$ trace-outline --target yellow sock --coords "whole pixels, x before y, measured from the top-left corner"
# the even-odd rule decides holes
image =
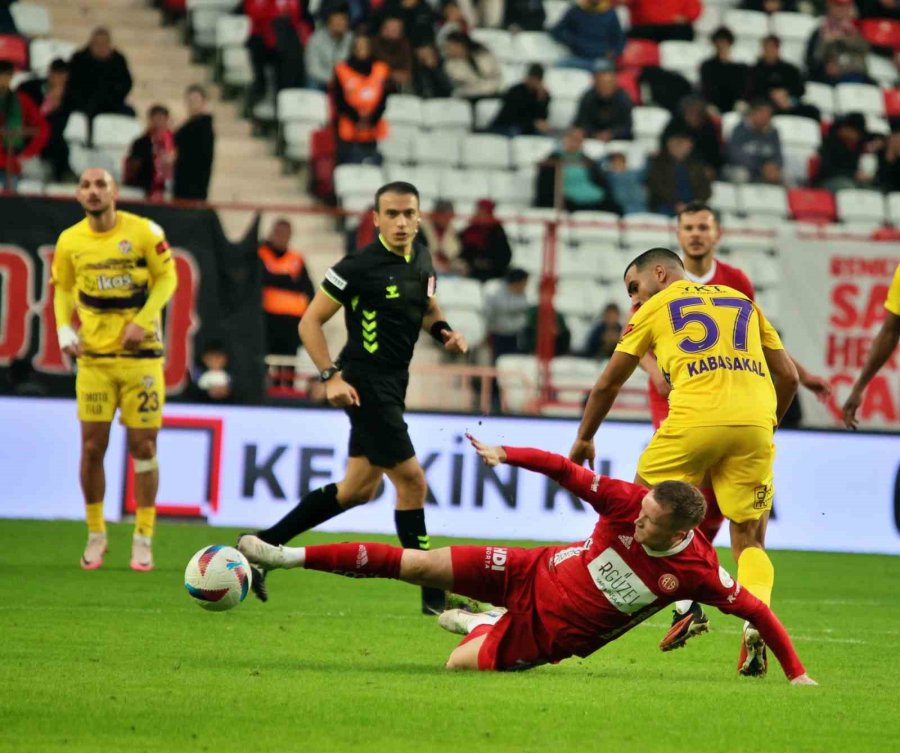
[[[101,500],[100,502],[86,503],[85,507],[86,511],[86,520],[89,533],[106,533],[106,529],[103,508],[104,504]]]
[[[152,538],[154,531],[156,515],[156,510],[155,506],[140,506],[136,508],[135,521],[135,534],[149,538]]]
[[[758,547],[748,547],[741,554],[738,561],[737,579],[747,590],[766,604],[770,605],[774,579],[774,567],[766,552]]]

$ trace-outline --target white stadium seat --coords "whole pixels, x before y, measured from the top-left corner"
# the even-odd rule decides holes
[[[504,136],[493,134],[469,134],[463,138],[461,146],[461,159],[463,166],[473,168],[498,169],[507,169],[511,167],[510,139]]]
[[[532,355],[509,354],[499,357],[496,362],[498,382],[506,411],[519,412],[528,407],[537,400],[539,393],[538,389],[539,371],[537,358]]]
[[[693,24],[695,33],[698,37],[709,36],[722,24],[723,11],[719,8],[708,3],[703,3],[701,14]]]
[[[492,170],[488,172],[489,188],[489,195],[497,202],[512,206],[523,207],[530,206],[534,200],[536,176],[533,168],[524,168],[515,171],[503,170]]]
[[[553,97],[550,102],[549,115],[549,121],[552,128],[559,130],[566,130],[571,127],[575,118],[577,112],[579,101],[575,99],[562,99]]]
[[[864,222],[869,221],[880,224],[884,223],[886,218],[884,197],[879,191],[860,189],[844,189],[836,192],[837,215],[841,221],[850,222],[859,221]]]
[[[554,65],[564,58],[571,55],[568,49],[554,40],[548,33],[541,31],[520,31],[513,37],[512,52],[516,59],[531,62],[536,62],[550,66]]]
[[[514,61],[516,58],[513,48],[512,35],[508,31],[499,29],[489,28],[473,28],[470,33],[471,38],[488,48],[500,61]]]
[[[552,98],[579,99],[592,84],[592,76],[588,71],[572,68],[552,68],[546,71],[544,78],[544,84]]]
[[[699,69],[702,62],[711,55],[711,48],[707,43],[675,40],[669,40],[659,43],[660,67],[678,72],[687,78],[693,85],[699,81]]]
[[[225,84],[236,87],[244,87],[253,82],[253,71],[249,51],[245,46],[230,46],[222,49],[222,56],[223,80]]]
[[[867,70],[869,75],[883,88],[893,88],[898,83],[898,70],[896,65],[888,58],[875,54],[870,53],[866,57]]]
[[[895,227],[900,226],[900,192],[891,192],[886,196],[887,209],[890,220]]]
[[[884,98],[881,89],[877,86],[869,84],[853,83],[843,83],[834,87],[836,107],[836,113],[842,113],[860,112],[867,115],[884,116]]]
[[[819,123],[809,118],[790,115],[775,115],[772,120],[772,124],[778,132],[782,145],[793,145],[817,149],[821,143],[821,129]]]
[[[440,275],[437,284],[437,292],[442,308],[463,308],[481,312],[483,306],[483,297],[482,284],[477,280],[459,276],[446,276]]]
[[[433,167],[423,166],[411,166],[396,164],[387,164],[386,169],[386,176],[388,181],[399,181],[410,182],[418,188],[423,208],[426,202],[432,202],[440,197],[439,190],[438,172]]]
[[[531,135],[515,136],[511,143],[512,162],[515,167],[528,167],[536,164],[549,156],[554,150],[556,146],[555,140],[549,136]]]
[[[68,118],[64,132],[64,139],[70,144],[86,144],[88,140],[89,128],[89,120],[85,114],[77,111],[71,113]]]
[[[92,128],[92,139],[95,147],[103,149],[127,149],[135,139],[143,133],[144,128],[141,122],[135,117],[123,115],[105,114],[100,114],[93,119]]]
[[[29,49],[29,55],[30,69],[39,76],[45,77],[50,63],[57,58],[68,61],[77,49],[77,44],[59,39],[35,39],[30,42]]]
[[[745,213],[749,215],[785,218],[788,214],[787,192],[785,188],[781,186],[758,184],[748,184],[738,187],[739,201]]]
[[[398,125],[391,123],[387,137],[379,142],[378,150],[388,162],[408,164],[414,161],[414,141],[419,131],[415,126],[402,124]]]
[[[761,11],[731,9],[724,12],[723,24],[733,31],[738,39],[750,37],[749,38],[757,40],[769,34],[769,16]]]
[[[543,4],[545,12],[545,20],[544,25],[545,29],[552,29],[565,14],[571,4],[568,0],[544,0]]]
[[[730,111],[723,114],[721,122],[722,134],[723,140],[726,142],[730,140],[732,132],[737,125],[741,122],[743,118],[742,114],[736,111]]]
[[[413,138],[413,157],[415,162],[421,165],[458,166],[460,162],[460,148],[462,136],[458,131],[450,131],[445,133],[440,131],[426,132],[418,131]]]
[[[475,104],[474,113],[475,121],[474,126],[476,130],[489,128],[491,124],[499,112],[502,106],[502,100],[498,98],[486,98],[478,100]]]
[[[653,144],[654,148],[658,144],[660,135],[665,128],[671,118],[669,111],[661,107],[647,106],[638,106],[633,109],[632,113],[635,137],[642,140]]]
[[[622,240],[624,245],[630,249],[640,248],[642,246],[651,247],[655,246],[668,247],[674,243],[674,227],[670,218],[664,215],[649,213],[635,213],[624,217],[622,221]]]
[[[284,142],[286,157],[297,162],[308,162],[310,155],[310,146],[312,134],[319,129],[318,125],[308,122],[293,121],[281,124],[281,135]]]
[[[575,244],[602,243],[618,244],[620,232],[618,215],[610,212],[594,211],[584,211],[572,214],[567,223],[561,226],[567,239]]]
[[[339,199],[344,196],[373,195],[384,182],[384,177],[380,168],[372,165],[344,164],[336,167],[334,171],[334,186],[335,192]]]
[[[712,184],[712,194],[710,200],[710,205],[719,212],[739,213],[740,209],[737,192],[735,184],[721,181],[714,181]]]
[[[789,40],[796,40],[805,44],[821,23],[821,18],[802,13],[784,12],[780,11],[771,14],[771,24],[772,32],[778,36],[782,41]]]
[[[594,385],[601,370],[601,365],[595,360],[570,356],[559,356],[552,359],[550,363],[550,378],[558,400],[566,402],[581,403]]]
[[[329,115],[327,94],[313,89],[290,88],[279,91],[276,100],[276,109],[278,121],[282,123],[294,121],[308,122],[323,126],[327,123]]]
[[[391,94],[387,99],[385,113],[385,118],[391,126],[403,124],[408,125],[419,126],[423,123],[422,106],[423,100],[417,96],[400,94]]]
[[[424,100],[422,107],[422,126],[429,129],[448,129],[452,128],[465,131],[470,131],[472,126],[472,116],[471,105],[465,100],[450,98],[437,98],[429,100]]]
[[[18,33],[29,38],[49,35],[52,27],[50,11],[45,7],[38,4],[23,2],[14,2],[9,8]]]
[[[199,48],[213,50],[216,46],[216,31],[218,19],[226,13],[225,9],[202,7],[195,10],[189,9],[189,24],[191,31],[191,40],[193,45]]]
[[[486,321],[480,312],[467,308],[459,308],[445,305],[441,300],[442,309],[448,320],[453,322],[453,329],[460,332],[465,336],[470,348],[475,348],[484,341],[487,333]]]
[[[471,202],[490,197],[489,181],[486,172],[453,168],[443,168],[438,177],[440,197],[456,202]]]
[[[739,38],[731,49],[731,60],[736,63],[752,66],[757,62],[760,52],[759,40],[755,38]]]
[[[815,82],[807,82],[802,101],[815,106],[820,110],[823,116],[829,119],[835,114],[835,98],[833,88],[826,84]]]
[[[239,46],[245,44],[250,34],[251,25],[250,18],[245,15],[233,15],[229,14],[220,16],[216,20],[215,38],[217,47],[222,48],[230,46]]]
[[[597,304],[601,287],[591,279],[564,279],[559,282],[554,300],[554,306],[558,312],[566,316],[589,316],[595,314],[598,308]]]

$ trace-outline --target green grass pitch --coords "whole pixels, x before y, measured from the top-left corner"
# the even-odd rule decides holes
[[[712,632],[676,652],[662,655],[656,647],[670,619],[667,610],[588,659],[511,674],[449,673],[442,665],[457,639],[417,612],[418,590],[392,581],[359,581],[304,571],[276,572],[270,576],[271,601],[264,606],[250,597],[238,608],[223,614],[206,613],[191,603],[183,587],[183,568],[192,554],[205,544],[233,542],[235,531],[164,523],[157,528],[157,570],[145,575],[127,569],[131,526],[112,526],[106,564],[100,571],[84,572],[77,565],[85,534],[83,523],[0,520],[3,571],[0,607],[0,752],[52,753],[311,752],[536,751],[594,751],[851,752],[896,750],[900,733],[897,645],[900,641],[900,557],[775,552],[775,604],[818,688],[791,687],[774,661],[766,680],[739,678],[735,671],[740,622],[712,610]],[[306,535],[305,543],[379,537]],[[724,565],[733,571],[730,554],[720,551]]]

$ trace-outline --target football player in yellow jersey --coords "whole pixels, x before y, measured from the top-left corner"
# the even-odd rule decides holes
[[[648,351],[653,350],[665,378],[671,385],[669,414],[639,459],[636,482],[649,488],[665,480],[682,480],[698,486],[708,478],[730,527],[733,554],[738,565],[738,580],[754,595],[769,604],[775,572],[764,548],[765,529],[773,497],[773,432],[792,401],[799,382],[798,374],[779,337],[756,305],[749,298],[731,287],[696,283],[687,280],[682,260],[669,249],[655,248],[640,255],[626,268],[625,283],[633,303],[639,307],[629,322],[614,353],[591,392],[570,458],[577,463],[594,460],[593,437],[622,387]],[[739,670],[746,675],[764,675],[766,670],[765,647],[753,626],[745,626]]]
[[[108,546],[103,511],[105,480],[103,462],[113,417],[119,408],[121,423],[126,427],[128,446],[134,464],[137,511],[130,566],[134,570],[145,571],[153,569],[152,540],[155,522],[155,499],[159,481],[155,439],[161,425],[165,391],[160,313],[177,286],[175,264],[162,229],[150,220],[116,209],[117,186],[109,172],[93,167],[82,173],[76,195],[87,217],[63,232],[58,239],[52,265],[54,304],[60,348],[77,362],[76,392],[81,432],[80,481],[85,501],[89,538],[81,560],[82,569],[100,568]],[[73,328],[73,314],[77,311],[80,328]]]
[[[874,339],[862,371],[843,407],[843,417],[847,428],[856,429],[858,424],[856,413],[861,403],[864,392],[868,384],[887,361],[900,341],[900,265],[898,265],[892,279],[884,306],[888,313],[878,333]]]

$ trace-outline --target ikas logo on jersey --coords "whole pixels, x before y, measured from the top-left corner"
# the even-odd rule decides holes
[[[118,247],[119,251],[123,254],[128,254],[132,251],[133,247],[131,242],[127,239],[123,239],[118,243]]]

